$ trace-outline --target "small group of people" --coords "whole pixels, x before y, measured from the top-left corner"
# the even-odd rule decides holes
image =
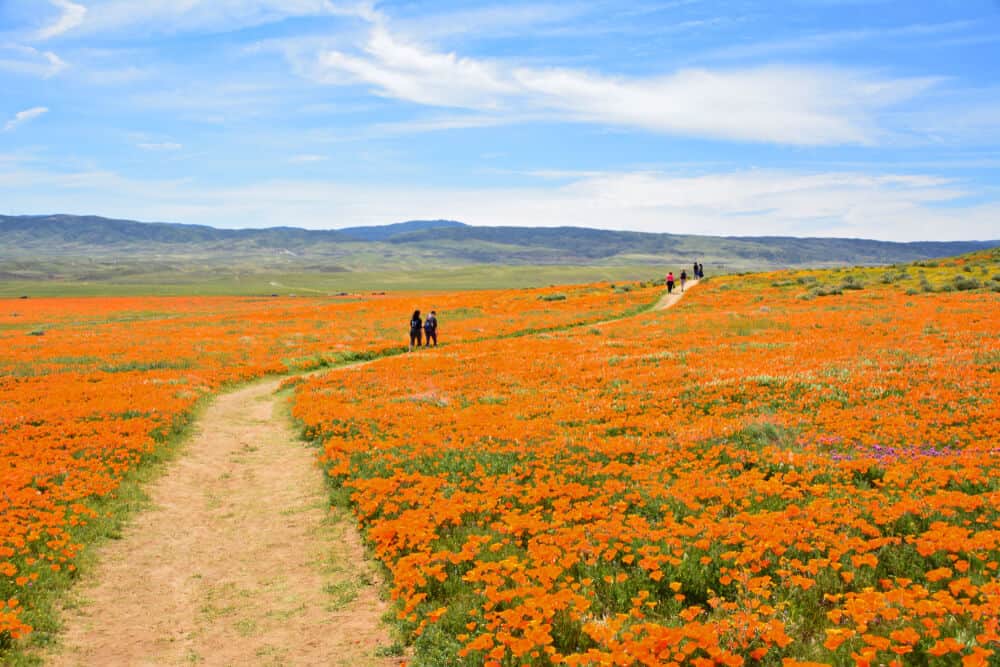
[[[669,271],[665,279],[668,293],[672,293],[677,281],[672,271]],[[702,264],[695,262],[693,265],[693,276],[696,281],[704,277]],[[688,278],[687,270],[682,270],[679,277],[680,291],[683,292]]]
[[[413,311],[410,322],[410,351],[415,347],[421,347],[426,339],[426,346],[430,346],[432,340],[435,347],[437,346],[437,327],[438,323],[435,310],[431,310],[426,319],[422,320],[420,309]]]

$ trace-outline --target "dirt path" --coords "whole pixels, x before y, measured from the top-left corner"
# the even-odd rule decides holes
[[[47,656],[50,665],[388,665],[400,661],[374,656],[378,647],[390,643],[380,618],[388,606],[378,598],[379,583],[367,562],[358,535],[349,516],[331,515],[322,473],[315,465],[315,453],[297,439],[275,393],[281,379],[270,379],[218,397],[199,420],[200,429],[185,448],[184,455],[148,488],[154,507],[137,515],[119,540],[103,546],[99,553],[99,565],[77,586],[67,610],[60,652]]]
[[[688,280],[685,285],[685,292],[680,291],[679,280],[673,293],[665,293],[653,308],[653,310],[662,310],[671,307],[677,303],[684,295],[688,291],[692,288],[698,285],[699,280]]]
[[[680,292],[679,287],[672,293],[664,293],[661,297],[650,310],[656,311],[666,309],[672,307],[683,297],[685,293],[698,284],[698,280],[691,280],[686,283],[685,292]],[[589,323],[584,326],[593,326],[595,327],[618,322],[634,317],[634,314],[629,316],[610,319],[597,322]]]

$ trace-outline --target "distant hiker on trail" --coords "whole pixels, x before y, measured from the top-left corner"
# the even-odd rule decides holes
[[[426,345],[429,346],[433,338],[435,348],[437,345],[437,335],[436,331],[437,327],[436,311],[432,310],[427,317],[423,325],[425,334]]]
[[[668,294],[672,293],[674,287],[675,281],[672,271],[670,271],[666,277],[666,283],[668,291]]]
[[[418,347],[422,345],[422,322],[419,310],[415,310],[411,316],[410,325],[410,350],[412,351],[415,345]]]
[[[698,266],[698,270],[696,278],[699,279],[704,278],[704,273],[703,264],[699,263]]]
[[[685,285],[687,278],[687,274],[685,270],[682,270],[681,274],[680,275],[680,285],[681,291],[683,294]]]
[[[693,265],[693,277],[695,280],[699,279],[699,265],[696,261]]]

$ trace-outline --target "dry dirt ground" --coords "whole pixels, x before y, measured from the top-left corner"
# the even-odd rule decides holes
[[[297,439],[276,393],[281,378],[262,381],[216,398],[202,416],[182,456],[148,489],[153,507],[137,515],[117,541],[106,543],[98,553],[98,564],[72,592],[63,614],[65,627],[59,647],[45,657],[47,665],[75,667],[81,665],[397,665],[401,659],[376,655],[392,642],[381,618],[389,606],[379,598],[380,581],[368,561],[350,515],[330,509],[322,473],[315,464],[315,454]],[[679,290],[663,296],[653,309],[670,308],[683,297]]]
[[[388,630],[380,621],[388,606],[379,597],[377,575],[367,563],[362,545],[349,515],[331,512],[322,472],[315,464],[315,453],[296,438],[276,391],[281,379],[270,379],[218,397],[199,420],[199,428],[180,457],[148,490],[154,507],[137,515],[119,540],[105,544],[98,554],[98,566],[77,586],[64,613],[65,628],[58,652],[47,656],[47,665],[388,665],[400,660],[376,656],[377,649],[391,644]]]
[[[683,296],[686,292],[698,284],[699,280],[688,280],[685,284],[685,292],[680,291],[679,280],[673,293],[665,293],[653,308],[655,310],[660,310],[668,308],[676,304]]]

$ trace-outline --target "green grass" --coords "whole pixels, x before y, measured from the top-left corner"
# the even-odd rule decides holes
[[[94,280],[58,279],[53,280],[7,281],[0,283],[0,298],[74,296],[110,296],[225,295],[244,296],[277,294],[305,296],[392,291],[444,291],[535,287],[608,281],[652,280],[661,272],[654,266],[511,266],[478,265],[465,267],[410,271],[402,270],[342,272],[260,273],[240,272],[236,270],[216,271],[185,271],[133,275]]]

